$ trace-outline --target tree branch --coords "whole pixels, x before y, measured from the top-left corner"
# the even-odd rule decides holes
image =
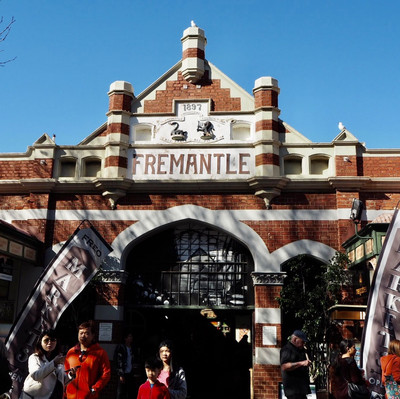
[[[10,22],[7,25],[1,32],[0,30],[0,42],[4,42],[6,39],[11,30],[12,24],[16,21],[14,17],[12,17]],[[0,66],[3,66],[8,63],[16,59],[16,57],[13,58],[5,61],[0,61]],[[4,20],[2,16],[0,19],[0,24],[2,24]]]

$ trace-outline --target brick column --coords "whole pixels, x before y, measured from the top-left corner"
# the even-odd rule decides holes
[[[121,343],[124,326],[124,295],[127,276],[126,271],[116,270],[114,271],[103,271],[95,278],[98,279],[97,293],[97,297],[95,309],[95,319],[98,324],[105,323],[112,323],[112,340],[100,342],[112,360],[116,344]]]
[[[261,77],[255,81],[255,86],[253,90],[255,101],[255,111],[256,120],[255,124],[256,142],[256,176],[280,176],[279,139],[279,117],[280,111],[278,107],[278,98],[279,92],[278,81],[271,77]]]
[[[130,83],[123,81],[116,81],[110,85],[109,98],[109,110],[107,114],[108,118],[107,138],[106,149],[104,177],[126,177],[127,169],[127,149],[129,145],[130,122],[131,110],[131,103],[133,96],[133,88]]]
[[[284,273],[252,273],[255,293],[255,357],[253,367],[253,381],[254,399],[275,399],[279,397],[279,382],[281,381],[280,360],[281,336],[281,313],[278,302],[275,298],[279,297],[283,282]]]

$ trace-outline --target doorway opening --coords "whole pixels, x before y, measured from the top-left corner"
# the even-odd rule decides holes
[[[185,371],[188,388],[188,397],[192,399],[232,397],[250,398],[250,369],[252,364],[254,293],[250,274],[253,269],[253,259],[247,248],[233,237],[225,232],[197,222],[186,222],[169,227],[136,244],[128,255],[125,268],[129,274],[125,292],[125,325],[133,332],[136,349],[136,359],[142,364],[147,357],[155,355],[162,340],[169,339],[174,342],[177,357]],[[141,373],[140,377],[144,382],[145,376]]]

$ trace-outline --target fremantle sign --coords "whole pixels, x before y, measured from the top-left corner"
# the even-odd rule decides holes
[[[131,153],[128,159],[128,169],[132,174],[132,179],[137,180],[172,180],[227,179],[247,179],[254,174],[255,165],[253,149],[221,149],[217,150],[203,149],[199,151],[199,149],[145,149],[143,150],[136,150]]]

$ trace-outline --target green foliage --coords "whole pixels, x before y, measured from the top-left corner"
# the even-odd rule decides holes
[[[309,348],[311,353],[320,353],[322,344],[326,343],[326,332],[329,326],[329,308],[339,302],[342,297],[342,287],[350,283],[350,274],[347,269],[348,257],[344,254],[337,252],[327,265],[305,255],[300,255],[285,264],[284,269],[287,273],[280,297],[276,299],[280,304],[284,320],[288,318],[306,333],[309,339]],[[313,365],[312,372],[315,378],[320,374],[323,360],[320,355]]]
[[[321,263],[305,255],[300,255],[288,262],[285,266],[287,274],[280,298],[278,300],[284,314],[292,315],[307,334],[311,340],[318,342],[323,342],[329,318],[328,309],[339,301],[341,298],[342,287],[350,282],[350,277],[347,268],[348,259],[346,255],[341,253],[337,252],[328,264]]]

